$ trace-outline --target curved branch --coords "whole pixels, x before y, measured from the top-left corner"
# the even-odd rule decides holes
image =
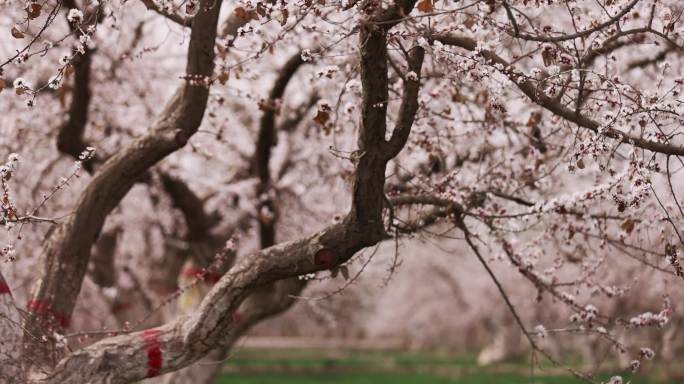
[[[221,343],[222,347],[216,348],[205,357],[206,364],[197,364],[164,376],[159,382],[164,384],[213,383],[222,371],[223,363],[228,356],[233,345],[255,325],[266,319],[277,315],[288,309],[296,302],[296,297],[301,293],[307,281],[293,278],[277,282],[268,290],[261,290],[248,297],[241,305],[233,317],[236,322],[234,330],[227,335]]]
[[[280,72],[269,95],[269,100],[267,101],[266,110],[261,118],[260,125],[254,157],[254,169],[252,173],[259,177],[261,183],[266,184],[270,181],[270,173],[268,167],[271,154],[271,147],[274,146],[276,133],[275,126],[275,119],[276,107],[274,103],[281,99],[289,82],[299,68],[304,62],[301,57],[301,53],[297,52],[286,63]]]
[[[170,198],[174,206],[182,213],[185,220],[188,232],[187,239],[190,242],[204,240],[209,235],[209,231],[216,220],[208,216],[204,209],[204,203],[189,187],[185,182],[164,172],[160,172],[160,176],[164,190]]]
[[[515,33],[513,36],[521,39],[540,42],[559,42],[577,39],[586,37],[607,27],[617,22],[631,10],[641,0],[632,0],[631,2],[608,20],[602,23],[596,25],[591,28],[571,34],[565,34],[558,36],[545,36]]]
[[[351,211],[341,223],[332,225],[308,237],[273,246],[245,257],[228,271],[206,296],[197,312],[157,328],[106,339],[71,354],[61,361],[54,371],[40,382],[64,384],[87,381],[128,382],[179,369],[193,363],[218,346],[225,335],[235,331],[238,322],[233,315],[243,301],[260,288],[277,281],[335,267],[349,260],[356,252],[385,238],[382,217],[384,194],[384,174],[388,159],[384,149],[387,144],[384,140],[384,116],[373,109],[384,90],[373,88],[376,83],[387,85],[387,72],[385,31],[371,27],[362,29],[360,43],[363,96],[363,113],[359,138],[360,155],[357,162]],[[151,349],[156,356],[164,355],[152,364],[148,358]],[[402,9],[410,11],[415,2],[407,1],[410,7]],[[116,370],[107,369],[113,366]]]
[[[261,119],[253,161],[252,173],[259,177],[259,182],[257,193],[259,197],[258,212],[260,240],[262,249],[275,244],[275,222],[277,218],[277,210],[274,203],[267,193],[271,183],[270,166],[270,159],[277,135],[275,124],[276,103],[284,94],[287,85],[298,69],[304,62],[299,51],[287,61],[276,80],[269,96],[264,114]],[[262,217],[262,210],[266,210],[274,217],[270,218]],[[266,195],[263,199],[261,195]]]
[[[627,144],[659,153],[678,156],[684,156],[684,147],[665,143],[648,140],[609,127],[601,132],[601,124],[590,118],[580,114],[561,104],[559,100],[547,96],[538,92],[537,87],[529,80],[519,75],[506,60],[491,51],[483,50],[479,53],[492,64],[498,64],[502,66],[501,72],[507,76],[529,99],[560,117],[579,126]],[[471,51],[476,51],[477,42],[470,38],[453,34],[433,34],[431,38],[444,44],[459,47]]]
[[[161,8],[152,0],[141,0],[147,9],[155,12],[173,22],[181,26],[186,27],[191,25],[193,21],[193,17],[185,17],[176,13],[169,12]]]
[[[221,2],[206,0],[201,2],[199,13],[194,19],[188,51],[186,72],[192,81],[183,81],[156,122],[152,124],[149,133],[134,141],[126,148],[108,160],[100,169],[83,192],[70,219],[53,231],[44,248],[39,282],[33,293],[26,322],[27,328],[34,333],[51,335],[50,328],[67,326],[88,264],[90,249],[97,238],[107,215],[117,205],[137,180],[151,167],[166,156],[183,147],[189,139],[197,130],[202,120],[208,98],[210,81],[214,66],[214,45]],[[29,336],[25,335],[26,353],[32,357],[44,359],[46,343],[34,343]]]
[[[275,245],[275,233],[278,216],[275,201],[268,193],[271,181],[270,164],[272,149],[276,139],[275,115],[277,108],[275,102],[283,96],[287,85],[297,70],[304,62],[299,51],[283,67],[273,86],[260,123],[255,152],[253,156],[251,173],[259,178],[258,192],[259,198],[256,215],[258,219],[261,248],[267,248]],[[305,280],[291,278],[261,287],[249,296],[232,317],[236,322],[236,328],[221,345],[207,354],[205,360],[221,361],[225,359],[235,341],[254,324],[266,317],[275,315],[288,309],[294,302],[293,296],[298,295],[306,284]],[[220,371],[221,365],[216,363],[212,369],[195,365],[167,376],[161,382],[165,384],[183,383],[191,380],[200,383],[211,383]],[[196,216],[205,214],[198,198],[193,199],[188,196],[176,204],[184,213],[189,226],[193,221],[206,220]],[[266,220],[259,216],[264,208],[273,212],[273,217]],[[217,272],[223,273],[232,263],[232,259],[223,269]],[[172,188],[182,190],[181,196],[190,194],[182,188]],[[261,194],[267,194],[266,198],[262,200]],[[170,196],[180,195],[171,191]],[[207,231],[202,229],[198,234]]]
[[[404,146],[408,138],[417,111],[419,106],[418,99],[418,92],[420,88],[420,82],[422,65],[424,58],[424,49],[418,46],[409,51],[408,64],[409,69],[415,76],[415,78],[410,78],[406,75],[398,119],[394,130],[388,144],[387,155],[394,158],[401,150]]]

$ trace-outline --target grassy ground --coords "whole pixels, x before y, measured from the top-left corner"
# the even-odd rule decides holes
[[[282,373],[253,373],[249,374],[225,374],[218,383],[261,384],[318,384],[322,383],[343,384],[453,384],[529,384],[533,383],[542,384],[576,384],[577,380],[567,377],[540,377],[532,379],[522,376],[511,374],[504,374],[496,375],[488,374],[470,375],[458,378],[452,378],[428,374],[419,374],[411,373],[407,374],[395,373],[334,373],[330,374],[324,373],[294,374]]]
[[[580,384],[580,381],[561,370],[544,367],[535,371],[534,376],[530,375],[529,366],[523,363],[509,363],[483,368],[476,365],[473,357],[460,357],[400,352],[311,350],[284,350],[238,349],[226,364],[225,373],[218,383],[245,384],[313,384],[321,383],[346,384]],[[637,377],[626,378],[633,384],[651,384],[656,382]],[[607,375],[596,381],[607,380]]]

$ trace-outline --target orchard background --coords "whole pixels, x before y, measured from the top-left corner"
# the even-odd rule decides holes
[[[650,383],[682,380],[677,363],[684,355],[682,296],[684,109],[684,5],[678,0],[181,0],[0,0],[0,185],[2,189],[0,259],[0,383],[150,383],[296,382],[529,382]],[[312,369],[290,369],[298,361]]]

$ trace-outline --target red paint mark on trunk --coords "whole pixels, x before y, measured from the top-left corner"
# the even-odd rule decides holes
[[[51,304],[45,301],[37,300],[33,299],[28,301],[27,306],[27,310],[30,312],[35,313],[48,318],[56,323],[59,327],[64,328],[68,328],[70,325],[70,317],[64,314],[57,311],[52,310]]]
[[[163,357],[158,337],[162,333],[156,329],[151,329],[143,331],[142,336],[146,346],[147,350],[148,369],[147,376],[148,378],[157,376],[160,374],[163,363]]]
[[[70,317],[58,312],[53,312],[53,316],[55,320],[60,327],[64,329],[68,328],[70,325]]]
[[[212,273],[208,271],[204,268],[200,268],[193,266],[187,266],[182,270],[182,275],[187,278],[196,278],[205,282],[213,284],[219,281],[222,275],[216,273]]]
[[[0,281],[0,294],[10,294],[10,289],[8,285],[4,282]]]
[[[28,301],[27,306],[28,311],[31,312],[35,313],[44,314],[48,313],[50,310],[50,304],[44,301],[38,300],[33,300],[33,299]]]
[[[333,267],[337,259],[337,255],[334,251],[330,249],[325,248],[320,250],[316,253],[314,257],[314,261],[315,265],[324,267],[328,268]]]
[[[237,312],[234,312],[232,315],[232,321],[237,324],[241,323],[243,319],[241,315]]]
[[[221,279],[222,275],[215,273],[208,273],[206,276],[206,281],[212,284],[214,284],[218,282]]]
[[[203,273],[203,269],[193,266],[187,266],[183,269],[182,273],[184,277],[189,278],[199,278]]]
[[[116,303],[112,306],[111,311],[114,314],[130,309],[132,306],[132,304],[130,303],[123,302],[121,303]]]

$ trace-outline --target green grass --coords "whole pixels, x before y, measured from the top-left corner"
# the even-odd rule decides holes
[[[322,383],[345,384],[463,384],[578,384],[577,380],[571,377],[539,377],[533,378],[512,374],[477,374],[456,378],[451,378],[428,374],[409,373],[405,374],[397,373],[319,373],[297,374],[280,373],[226,374],[217,383],[246,384],[318,384]]]
[[[474,357],[423,353],[383,351],[350,351],[306,349],[302,350],[239,349],[229,358],[225,367],[226,372],[217,383],[246,384],[316,384],[322,383],[343,384],[579,384],[583,382],[559,369],[536,369],[534,377],[530,376],[528,363],[522,360],[490,366],[485,368],[477,366]],[[633,384],[653,384],[657,382],[638,377],[624,377],[626,383],[628,379]],[[596,381],[606,381],[610,375],[604,375]]]
[[[332,383],[342,384],[347,383],[364,384],[387,383],[399,384],[422,383],[446,384],[451,382],[448,380],[433,376],[425,375],[386,373],[345,373],[341,374],[333,373],[322,373],[297,374],[268,373],[254,374],[236,374],[226,375],[222,377],[219,383],[259,384],[288,384],[292,383],[305,384]]]

